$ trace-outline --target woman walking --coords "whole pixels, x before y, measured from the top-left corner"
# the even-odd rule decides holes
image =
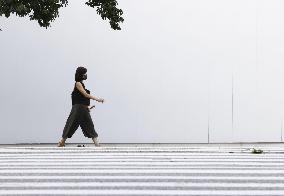
[[[90,111],[89,107],[90,103],[90,99],[92,99],[103,103],[104,99],[100,98],[90,95],[90,91],[85,88],[83,81],[87,79],[87,69],[84,67],[77,67],[75,75],[75,83],[74,88],[72,94],[72,108],[70,113],[67,119],[62,135],[62,139],[58,142],[58,147],[62,147],[65,146],[65,142],[67,138],[71,138],[79,126],[80,126],[82,130],[85,137],[92,138],[93,142],[94,142],[95,146],[100,146],[98,139],[98,135],[95,130],[93,122],[90,115]]]

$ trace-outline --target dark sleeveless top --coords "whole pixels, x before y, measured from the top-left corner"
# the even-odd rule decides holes
[[[76,87],[76,83],[75,83],[73,91],[71,94],[72,100],[72,105],[77,104],[81,104],[89,106],[90,104],[90,99],[84,96]],[[83,82],[79,82],[83,85],[83,87],[88,94],[90,94],[90,91],[89,90],[85,88],[85,86]]]

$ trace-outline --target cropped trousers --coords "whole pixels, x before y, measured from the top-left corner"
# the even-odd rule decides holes
[[[94,126],[90,113],[88,106],[81,104],[74,104],[68,117],[65,125],[63,130],[62,137],[63,138],[68,139],[66,138],[71,138],[72,136],[78,128],[80,126],[85,137],[91,138],[98,137],[98,135],[94,127]]]

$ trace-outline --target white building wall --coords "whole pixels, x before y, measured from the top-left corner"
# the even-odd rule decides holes
[[[179,0],[174,2],[169,0],[141,1],[121,0],[118,5],[123,9],[125,21],[121,31],[112,31],[106,21],[102,21],[95,11],[78,1],[71,1],[68,7],[61,10],[59,18],[48,29],[40,28],[37,23],[26,18],[1,18],[0,46],[0,96],[1,104],[0,117],[2,126],[0,130],[0,143],[58,142],[71,108],[71,93],[74,83],[74,74],[77,66],[85,66],[88,70],[88,78],[85,84],[93,95],[103,98],[107,101],[103,104],[92,101],[97,106],[91,113],[97,131],[102,143],[183,143],[246,142],[282,142],[284,83],[284,61],[282,57],[284,50],[284,2],[280,0]],[[84,137],[80,128],[68,142],[92,142]]]

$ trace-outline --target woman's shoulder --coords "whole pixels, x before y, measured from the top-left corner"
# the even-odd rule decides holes
[[[83,82],[80,81],[76,82],[75,83],[75,87],[79,88],[77,87],[81,85],[82,87],[83,85],[84,90],[85,88],[85,86]]]
[[[77,81],[76,80],[75,85],[80,85],[80,84],[84,86],[84,83],[81,81]]]

